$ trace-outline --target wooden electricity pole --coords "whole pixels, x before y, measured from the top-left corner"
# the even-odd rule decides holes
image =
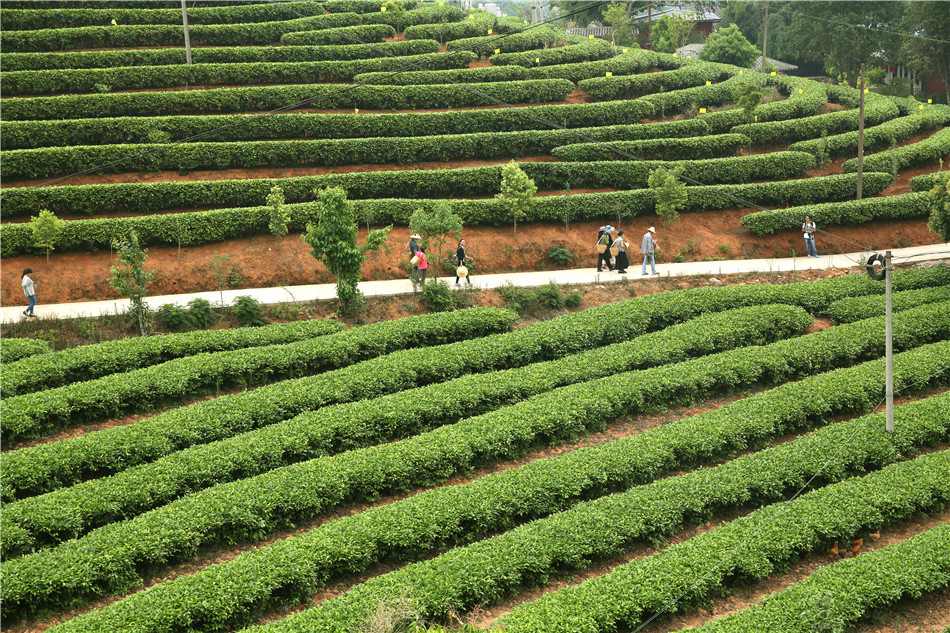
[[[856,200],[862,200],[862,194],[864,139],[864,131],[865,79],[865,64],[862,63],[860,67],[861,75],[859,85],[859,116],[858,139],[857,174],[857,193]]]
[[[763,35],[763,47],[761,64],[760,71],[765,72],[766,68],[767,52],[766,54],[767,48],[768,22],[768,9],[769,7],[768,2],[765,2],[764,32]]]

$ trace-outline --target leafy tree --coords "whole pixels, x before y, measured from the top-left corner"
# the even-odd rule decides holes
[[[275,185],[272,189],[266,200],[269,210],[269,230],[277,239],[279,250],[281,247],[281,240],[288,232],[288,225],[291,219],[291,215],[289,210],[285,204],[285,199],[284,194],[280,186]]]
[[[312,247],[311,255],[322,262],[336,279],[337,295],[341,303],[341,313],[349,314],[359,310],[363,304],[362,295],[358,288],[358,283],[361,279],[361,268],[368,251],[378,249],[385,241],[392,226],[370,232],[362,246],[357,243],[357,222],[353,206],[346,198],[346,193],[341,187],[331,187],[318,191],[318,220],[316,225],[308,223],[306,233],[300,237]]]
[[[751,67],[755,60],[761,53],[740,31],[736,24],[732,24],[727,27],[720,29],[708,37],[699,54],[699,58],[704,61],[723,63],[747,68]]]
[[[155,275],[154,271],[144,272],[144,263],[148,251],[140,247],[137,234],[133,230],[127,239],[113,241],[113,246],[116,250],[117,265],[111,265],[112,277],[109,284],[124,296],[129,298],[131,302],[131,314],[136,321],[142,336],[147,334],[149,329],[148,316],[149,308],[144,299],[147,294],[147,285]]]
[[[734,1],[722,4],[719,13],[723,24],[730,24],[735,23],[741,31],[755,47],[760,49],[765,45],[763,41],[766,11],[766,6],[770,9],[768,13],[768,42],[769,50],[764,53],[774,58],[802,61],[800,53],[796,50],[790,50],[786,43],[786,31],[791,14],[781,11],[783,5],[758,1]]]
[[[32,232],[33,241],[35,245],[46,249],[47,268],[50,269],[49,256],[50,251],[54,249],[54,245],[58,240],[64,226],[64,221],[59,219],[52,212],[47,209],[42,209],[38,216],[31,216],[31,220],[30,224]]]
[[[690,13],[676,15],[666,14],[658,20],[652,29],[653,46],[655,50],[668,53],[675,53],[677,49],[685,45],[695,25],[694,14]]]
[[[519,219],[524,219],[528,211],[534,202],[533,197],[537,190],[535,183],[522,171],[516,162],[513,160],[502,169],[501,191],[495,197],[508,212],[513,221],[513,235],[517,236],[517,223]]]
[[[612,3],[605,9],[603,16],[605,24],[613,28],[612,39],[612,44],[629,45],[634,42],[633,31],[631,27],[632,20],[628,11],[628,7],[622,4]]]
[[[663,219],[665,227],[664,232],[666,238],[667,231],[679,218],[679,210],[687,205],[688,199],[685,183],[678,177],[683,171],[682,166],[671,169],[659,169],[651,171],[648,181],[649,188],[653,190],[656,198],[656,212]]]
[[[450,205],[444,201],[439,201],[431,212],[421,208],[416,210],[410,218],[409,225],[411,229],[422,237],[422,249],[428,254],[430,246],[435,246],[438,253],[438,262],[443,262],[443,248],[446,242],[450,237],[458,240],[463,227],[463,222],[460,216],[454,213]]]
[[[929,192],[928,196],[931,215],[928,226],[931,232],[939,234],[945,242],[950,242],[950,172],[943,172],[938,175],[934,186]]]
[[[761,91],[756,85],[749,81],[744,81],[734,86],[732,90],[736,104],[744,110],[745,117],[749,125],[749,135],[751,140],[751,125],[753,121],[755,108],[761,103],[763,96]]]
[[[902,29],[904,33],[912,33],[923,37],[913,38],[904,38],[901,53],[902,62],[910,68],[919,71],[935,71],[939,73],[945,85],[950,86],[950,3],[942,2],[912,2],[907,5],[903,16]],[[950,105],[950,88],[945,93],[948,105]]]
[[[874,59],[882,52],[886,59],[895,57],[900,48],[900,37],[891,33],[899,26],[905,3],[901,2],[861,2],[797,1],[783,4],[789,11],[789,26],[786,33],[786,46],[794,47],[802,59],[823,62],[828,73],[832,76],[841,76],[850,86],[856,86],[860,76],[860,64]]]

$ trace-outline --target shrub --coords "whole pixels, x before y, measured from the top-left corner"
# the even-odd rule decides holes
[[[560,266],[565,267],[573,264],[575,256],[570,250],[565,247],[557,245],[553,245],[546,256]]]
[[[188,330],[195,324],[189,312],[177,305],[171,303],[167,303],[160,306],[156,313],[159,324],[165,330],[173,332],[180,332]]]
[[[256,327],[266,325],[267,321],[263,317],[263,306],[259,301],[248,295],[242,295],[235,298],[233,309],[236,316],[241,325],[247,327]]]
[[[9,363],[39,354],[43,354],[50,351],[50,347],[48,342],[44,340],[38,340],[30,338],[2,338],[0,342],[0,362],[5,363]]]
[[[534,305],[537,299],[534,291],[530,289],[520,286],[515,286],[509,282],[498,288],[498,292],[500,293],[508,308],[514,310],[520,314],[529,311]]]
[[[207,329],[211,327],[214,322],[214,315],[209,301],[201,298],[195,298],[188,302],[189,310],[189,314],[196,327],[203,329]]]
[[[452,310],[456,308],[456,300],[453,292],[446,281],[431,279],[422,286],[422,301],[431,312],[443,312]]]
[[[534,293],[535,297],[539,304],[549,309],[559,309],[564,307],[566,302],[566,294],[553,282],[537,287]]]
[[[583,300],[583,295],[580,291],[576,290],[571,290],[566,296],[564,303],[565,307],[572,308],[578,307],[582,304]]]

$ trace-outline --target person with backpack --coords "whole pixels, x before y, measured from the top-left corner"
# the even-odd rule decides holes
[[[818,258],[815,241],[816,224],[812,220],[810,216],[806,215],[802,228],[806,249],[806,256]]]
[[[596,245],[598,253],[597,268],[597,272],[602,272],[603,265],[605,264],[608,271],[613,269],[611,262],[609,249],[612,242],[611,234],[614,230],[614,227],[607,225],[600,228]]]
[[[457,266],[455,282],[455,286],[460,284],[460,272],[461,276],[466,278],[468,285],[471,285],[471,278],[469,269],[466,265],[466,252],[465,248],[466,242],[464,238],[459,241],[454,258],[454,262]],[[460,270],[464,268],[464,271]]]

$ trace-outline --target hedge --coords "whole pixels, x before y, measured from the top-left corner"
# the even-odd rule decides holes
[[[909,184],[910,189],[914,192],[929,192],[935,186],[937,177],[942,173],[939,171],[934,173],[918,175],[910,179]]]
[[[0,339],[0,360],[3,364],[3,374],[6,373],[15,361],[33,356],[50,352],[49,343],[44,340],[40,340],[29,338],[13,338],[7,337]],[[4,376],[0,374],[0,381]],[[7,390],[3,387],[2,391]]]
[[[547,26],[539,26],[526,31],[504,35],[493,34],[455,39],[446,43],[447,51],[460,50],[472,51],[482,57],[488,57],[494,54],[496,50],[503,50],[507,52],[520,52],[548,47],[552,45],[563,35],[563,31],[557,31]]]
[[[351,45],[374,42],[383,42],[385,39],[395,37],[396,31],[392,26],[384,24],[370,24],[331,29],[293,32],[282,35],[279,41],[284,45],[301,46]]]
[[[743,134],[724,134],[694,138],[679,139],[669,138],[601,143],[579,143],[556,147],[551,150],[552,155],[566,161],[592,161],[637,160],[644,158],[663,160],[709,159],[734,156],[739,150],[750,145],[750,138]]]
[[[134,582],[135,568],[175,560],[193,549],[222,540],[257,538],[300,517],[318,516],[341,504],[432,484],[502,457],[512,459],[538,443],[562,441],[589,430],[602,429],[609,420],[628,413],[665,409],[670,406],[701,401],[713,394],[816,372],[862,355],[858,341],[841,341],[839,355],[824,347],[806,350],[800,339],[756,348],[745,348],[642,372],[626,373],[558,389],[525,400],[518,404],[396,442],[299,463],[247,479],[205,489],[122,523],[111,524],[53,548],[7,561],[3,565],[5,616],[15,617],[55,603],[61,604]],[[944,306],[944,325],[911,334],[905,343],[949,335],[950,318]],[[922,359],[914,369],[914,379],[928,376],[934,364],[933,357]],[[873,339],[863,337],[879,354],[882,342],[880,319]],[[852,408],[867,406],[868,393],[851,397]],[[936,345],[945,355],[950,344]],[[871,391],[880,392],[880,376]]]
[[[866,366],[804,380],[830,399],[818,405],[817,390],[803,391],[807,412],[786,404],[795,387],[787,386],[754,396],[746,401],[635,436],[575,451],[482,477],[469,484],[441,487],[328,523],[306,533],[246,552],[233,560],[203,568],[198,573],[160,584],[58,626],[58,633],[118,629],[133,620],[147,630],[165,630],[174,621],[201,631],[238,628],[266,609],[304,601],[333,575],[359,573],[376,561],[419,558],[446,544],[462,544],[510,527],[514,523],[562,510],[577,500],[599,496],[649,481],[661,473],[724,457],[752,446],[761,446],[787,429],[811,426],[825,415],[848,408],[849,390],[833,380],[869,370]],[[708,497],[676,495],[679,500],[694,502],[679,508],[702,511],[734,502],[730,494],[745,487],[741,500],[755,495],[772,501],[775,491],[796,485],[826,463],[829,447],[834,454],[833,467],[823,474],[824,482],[856,469],[878,467],[896,456],[909,454],[941,437],[939,413],[945,397],[897,407],[894,435],[877,429],[861,435],[859,443],[840,441],[868,422],[867,418],[839,423],[779,447],[737,459],[725,466],[667,479],[613,498],[590,503],[588,507],[630,499],[627,518],[646,516],[645,521],[618,521],[606,533],[623,524],[651,526],[662,531],[672,528],[671,521],[650,516],[650,507],[661,510],[673,501],[666,493],[701,479],[723,488],[709,491]],[[543,523],[537,521],[509,535],[535,530]],[[664,498],[665,504],[650,503],[655,493]],[[572,515],[566,513],[547,523],[560,522]],[[715,438],[715,444],[704,442],[706,432]],[[583,543],[584,548],[603,540],[595,538]],[[759,462],[773,456],[766,469]]]
[[[102,48],[124,48],[144,46],[181,46],[183,39],[183,26],[179,25],[140,25],[98,26],[63,29],[41,29],[26,31],[0,31],[0,44],[6,52],[31,52]],[[353,13],[337,13],[286,20],[240,24],[189,24],[191,46],[225,46],[258,45],[277,43],[285,33],[310,30],[333,29],[361,24],[360,16]]]
[[[261,387],[254,391],[172,411],[129,426],[124,426],[3,454],[3,486],[38,492],[48,491],[50,486],[70,485],[90,477],[104,475],[159,458],[192,445],[214,441],[286,419],[298,413],[341,402],[370,398],[434,381],[455,378],[449,366],[441,373],[422,376],[416,384],[409,370],[393,367],[384,374],[396,387],[381,386],[374,373],[382,376],[387,360],[381,359],[336,374]],[[773,286],[735,286],[674,291],[594,308],[531,327],[488,345],[482,344],[473,350],[459,345],[459,356],[480,359],[487,353],[498,354],[487,359],[495,364],[480,371],[511,367],[504,358],[510,349],[513,359],[530,354],[522,363],[544,361],[565,354],[630,338],[707,313],[766,303],[782,303],[800,306],[820,316],[831,302],[844,297],[884,293],[883,285],[862,275]],[[950,284],[950,267],[939,267],[923,270],[896,271],[891,280],[896,291]],[[438,352],[432,352],[432,367],[438,367]],[[406,366],[412,365],[414,356],[407,354]]]
[[[528,71],[524,68],[515,66],[468,68],[445,70],[414,70],[395,73],[391,72],[371,72],[358,74],[351,79],[357,84],[392,85],[493,82],[506,81],[513,81],[529,79]],[[438,53],[444,55],[447,53]]]
[[[696,524],[714,512],[765,502],[784,501],[782,493],[793,494],[810,476],[833,485],[869,467],[886,467],[903,452],[912,454],[919,446],[895,448],[894,441],[879,429],[869,442],[860,441],[843,457],[829,439],[846,440],[841,427],[855,431],[860,425],[848,422],[795,442],[736,459],[725,465],[682,475],[589,502],[466,547],[457,548],[428,561],[412,564],[396,571],[369,579],[343,594],[269,625],[248,628],[247,632],[280,631],[325,632],[351,630],[378,607],[401,595],[410,595],[421,619],[449,620],[451,612],[463,613],[478,605],[492,604],[530,586],[547,584],[549,576],[566,569],[586,568],[592,560],[624,555],[626,547],[647,539],[659,540],[685,525]],[[551,596],[573,592],[571,586],[540,599],[556,604],[563,617],[552,617],[526,599],[503,621],[514,630],[565,631],[616,630],[611,623],[597,630]],[[734,550],[723,545],[721,550],[710,547],[705,556],[692,559],[689,571],[669,584],[659,568],[650,568],[657,576],[641,575],[626,596],[659,593],[679,594],[718,562]],[[950,409],[943,397],[938,404],[910,408],[928,417],[912,434],[920,444],[934,446],[948,436],[947,425],[940,420]],[[712,423],[700,416],[684,422],[679,436],[694,444],[699,427],[722,436],[721,421],[734,411],[728,409]],[[637,460],[633,444],[659,460],[680,447],[667,440],[666,449],[620,440],[625,450],[614,459]],[[682,544],[619,569],[649,564],[689,545]],[[950,500],[932,480],[922,499]],[[743,421],[737,427],[775,433],[775,426],[761,424]],[[539,610],[549,629],[518,616],[527,612],[537,617]],[[693,539],[694,541],[733,527],[731,523]],[[950,463],[946,457],[926,470],[934,474],[941,465]],[[602,580],[588,580],[590,599],[595,600],[593,588]],[[837,468],[827,475],[821,467],[829,461]],[[703,602],[703,594],[687,597],[688,603]],[[902,519],[914,515],[911,509],[902,507]],[[884,422],[878,415],[860,422]],[[936,507],[920,502],[913,510]],[[774,533],[773,541],[783,542],[781,533]],[[821,459],[803,450],[820,451]],[[851,505],[839,509],[845,517]],[[744,570],[729,569],[741,577]],[[911,477],[901,477],[906,486]],[[641,622],[633,619],[631,629]],[[597,611],[610,611],[598,605]]]
[[[928,163],[937,167],[950,152],[950,128],[944,127],[927,138],[918,142],[879,152],[875,154],[864,158],[864,169],[874,171],[889,171],[893,169],[902,170],[915,166]],[[857,158],[846,161],[842,166],[843,171],[847,173],[857,171]],[[950,114],[950,106],[946,111]],[[950,123],[950,116],[946,119]]]
[[[34,549],[77,537],[121,517],[131,517],[170,502],[184,494],[326,454],[336,454],[419,434],[446,423],[500,408],[553,389],[625,371],[660,366],[721,351],[800,335],[814,320],[800,308],[775,305],[734,310],[699,318],[657,333],[522,368],[471,376],[371,400],[304,413],[290,420],[224,440],[176,452],[160,460],[105,477],[3,506],[6,524],[24,535],[17,545],[22,552],[28,546]],[[3,554],[8,559],[17,549],[7,540]]]
[[[415,40],[327,46],[250,46],[198,48],[192,50],[193,64],[245,63],[264,62],[268,63],[293,62],[336,61],[425,54],[439,52],[440,45],[432,40]],[[5,72],[15,71],[107,68],[137,66],[181,65],[186,62],[185,50],[179,48],[168,49],[113,50],[107,51],[63,53],[0,53],[0,64]]]
[[[395,28],[398,32],[402,32],[408,27],[421,24],[425,25],[443,23],[455,23],[466,17],[464,12],[460,8],[449,5],[438,5],[430,3],[419,4],[417,9],[397,12],[382,12],[378,7],[375,11],[362,13],[361,17],[363,24],[386,24]]]
[[[416,345],[434,345],[481,336],[509,328],[515,317],[510,311],[475,309],[454,313],[398,320],[388,327],[377,324],[335,334],[291,343],[195,355],[171,360],[164,363],[43,391],[4,399],[3,436],[7,442],[43,436],[51,430],[87,420],[110,418],[134,411],[153,411],[164,403],[172,402],[232,385],[250,386],[282,379],[317,374]]]
[[[465,52],[451,53],[436,52],[402,57],[385,57],[344,61],[225,63],[213,63],[173,66],[144,66],[66,70],[49,70],[6,72],[0,73],[6,96],[64,93],[93,92],[97,84],[109,85],[114,90],[134,90],[209,85],[244,85],[307,84],[316,82],[351,81],[356,75],[378,71],[389,74],[405,69],[407,65],[427,67],[436,70],[466,68],[472,61],[471,55]],[[507,70],[511,80],[528,78],[523,68],[521,74]]]
[[[471,13],[459,22],[449,23],[423,24],[406,27],[403,33],[406,40],[423,39],[432,39],[444,43],[448,41],[484,35],[497,24],[497,18],[492,14],[479,10]]]
[[[892,142],[901,143],[925,131],[942,127],[950,123],[950,108],[937,106],[915,114],[894,119],[865,129],[864,144],[864,151],[889,147]],[[823,152],[831,159],[857,154],[858,135],[856,131],[829,136],[825,138],[802,141],[793,144],[788,148],[794,151],[804,151],[817,155]]]
[[[345,325],[332,319],[310,320],[251,328],[236,328],[200,331],[123,339],[76,347],[8,364],[8,359],[4,359],[3,371],[0,375],[0,388],[5,398],[43,390],[163,363],[173,359],[206,353],[290,343],[335,333],[345,329]]]
[[[56,244],[60,251],[86,250],[107,247],[116,239],[135,231],[143,245],[176,244],[184,236],[182,243],[193,245],[218,242],[242,236],[267,234],[268,206],[168,214],[66,221]],[[763,205],[783,205],[792,200],[809,203],[853,198],[856,190],[856,174],[844,174],[831,176],[778,182],[688,187],[687,210],[692,212],[736,208],[750,204]],[[573,221],[617,216],[630,218],[654,214],[656,193],[649,189],[636,189],[628,191],[535,197],[525,222],[561,222],[568,211]],[[432,209],[444,200],[390,198],[351,201],[358,217],[377,225],[396,224],[407,225],[412,214],[419,208]],[[494,199],[444,199],[466,225],[504,225],[508,223],[506,210]],[[33,252],[32,230],[29,223],[0,223],[0,258]],[[286,206],[292,217],[288,227],[292,231],[303,230],[318,217],[317,203],[299,203]],[[868,172],[863,175],[863,189],[866,195],[876,195],[891,183],[891,175]]]
[[[299,107],[324,108],[404,109],[427,108],[452,108],[495,105],[499,102],[522,103],[560,101],[575,88],[568,80],[530,80],[455,86],[349,86],[343,91],[339,85],[305,85],[206,89],[193,91],[145,92],[8,99],[3,110],[5,120],[48,118],[70,119],[121,116],[149,116],[158,111],[173,114],[255,111],[283,108],[301,101]]]
[[[0,122],[3,149],[26,149],[48,146],[66,146],[126,143],[150,143],[155,134],[166,134],[174,141],[188,138],[189,142],[316,138],[396,137],[454,134],[461,130],[468,132],[505,132],[548,129],[550,119],[567,128],[624,124],[653,115],[653,106],[637,101],[618,101],[592,104],[549,105],[440,112],[401,113],[369,115],[339,114],[299,114],[187,116],[97,118]],[[701,121],[676,121],[639,126],[636,138],[706,134],[712,129]]]
[[[647,50],[635,49],[626,53],[607,59],[582,63],[573,62],[553,65],[539,65],[535,63],[525,64],[529,69],[529,76],[534,79],[547,78],[563,78],[576,82],[597,77],[605,77],[607,72],[617,75],[631,75],[644,72],[656,68],[666,69],[679,67],[678,62],[665,59],[667,56]]]
[[[820,604],[825,622],[833,622],[835,626],[852,625],[893,605],[904,598],[920,600],[924,595],[950,585],[950,524],[943,523],[905,541],[819,568],[806,578],[770,595],[767,600],[696,628],[682,630],[698,633],[780,630],[790,633],[810,633],[818,617],[814,606]],[[803,614],[813,614],[808,618],[803,618]]]
[[[628,98],[635,98],[652,93],[699,86],[707,81],[718,82],[729,78],[738,73],[738,67],[721,64],[707,63],[688,63],[679,69],[646,74],[626,75],[611,77],[601,77],[583,80],[578,83],[578,87],[589,95],[593,99],[598,101]]]
[[[864,319],[883,315],[885,311],[885,296],[866,296],[846,298],[836,301],[830,305],[827,311],[829,317],[836,324],[853,322]],[[950,286],[940,286],[899,292],[892,295],[892,310],[896,312],[931,303],[950,301]]]
[[[582,584],[550,593],[535,601],[517,607],[500,622],[512,633],[524,631],[613,631],[619,626],[633,628],[677,598],[687,586],[691,592],[677,607],[706,602],[712,595],[720,595],[738,582],[756,581],[783,569],[806,552],[911,519],[915,514],[945,507],[950,499],[950,452],[942,451],[890,466],[864,477],[853,478],[806,494],[791,501],[768,506],[642,560],[616,567],[609,573]]]
[[[106,10],[88,9],[60,9],[45,7],[31,10],[0,8],[0,20],[8,31],[43,29],[64,29],[82,27],[107,26],[113,18],[121,26],[135,25],[182,24],[182,13],[180,9],[156,9],[150,10],[119,8]],[[250,23],[292,19],[306,16],[323,15],[327,8],[315,2],[296,1],[292,2],[234,5],[230,6],[188,8],[188,25]]]
[[[810,216],[815,223],[821,226],[829,225],[854,226],[884,220],[898,220],[930,216],[928,193],[911,193],[889,196],[865,198],[861,200],[846,200],[830,204],[812,204],[773,210],[761,211],[743,216],[739,223],[758,235],[765,235],[784,230],[800,229],[806,215]]]
[[[492,195],[500,190],[502,164],[481,167],[425,170],[390,170],[269,179],[151,182],[0,189],[0,199],[6,219],[32,216],[41,205],[59,215],[146,213],[211,206],[228,207],[252,201],[265,201],[272,187],[281,186],[287,203],[313,201],[317,189],[333,186],[344,187],[350,200],[394,196],[431,197]],[[722,159],[649,163],[632,161],[582,162],[526,162],[519,165],[541,190],[554,190],[609,187],[619,189],[647,188],[650,171],[658,165],[668,169],[681,167],[685,176],[705,184],[733,183],[801,177],[816,164],[811,154],[791,152],[774,152]]]
[[[521,52],[506,52],[495,54],[489,57],[489,61],[493,66],[516,65],[527,67],[559,65],[568,64],[580,64],[613,57],[615,53],[613,46],[605,40],[594,39],[571,45]]]
[[[818,139],[823,132],[827,135],[834,135],[858,129],[859,110],[851,109],[789,120],[781,120],[737,125],[732,131],[748,134],[755,145],[772,146],[810,139]],[[869,94],[865,107],[865,126],[875,126],[898,116],[898,109],[893,103],[881,96]]]

